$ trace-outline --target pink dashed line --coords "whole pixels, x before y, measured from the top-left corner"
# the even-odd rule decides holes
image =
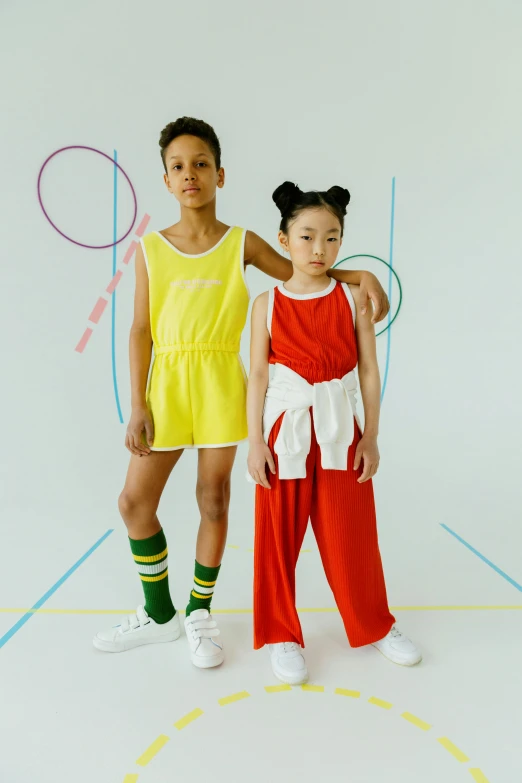
[[[83,353],[84,349],[86,346],[93,332],[92,328],[87,328],[84,333],[80,341],[74,350],[79,353]]]
[[[133,256],[138,246],[138,243],[137,243],[133,240],[126,253],[124,257],[122,263],[126,265],[127,265]]]
[[[141,238],[150,220],[150,216],[146,213],[143,218],[135,232],[136,235]]]
[[[107,293],[111,294],[113,293],[121,278],[123,274],[121,270],[118,270],[114,276],[106,290]]]
[[[108,301],[104,296],[100,296],[97,301],[88,319],[92,323],[97,325],[106,308]],[[76,352],[83,353],[84,350],[93,333],[93,329],[88,327],[83,334],[81,339],[75,349]],[[105,290],[109,295],[113,294],[123,274],[123,269],[118,269]],[[122,262],[126,267],[134,255],[138,247],[138,243],[133,239],[123,258]],[[145,214],[135,232],[136,236],[141,237],[149,224],[150,216]]]
[[[90,316],[89,315],[89,320],[95,324],[99,322],[100,318],[104,311],[107,304],[108,304],[108,300],[102,297],[100,297],[97,302]]]

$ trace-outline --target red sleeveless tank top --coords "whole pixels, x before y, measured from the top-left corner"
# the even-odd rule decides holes
[[[282,284],[269,293],[267,324],[271,337],[269,364],[284,364],[312,384],[342,377],[356,367],[358,359],[355,329],[355,304],[348,286],[332,279],[330,285],[322,291],[311,294],[296,294],[286,290]]]

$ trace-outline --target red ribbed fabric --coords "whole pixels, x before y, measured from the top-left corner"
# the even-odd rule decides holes
[[[305,646],[295,604],[295,568],[309,519],[312,525],[327,578],[343,621],[350,645],[357,648],[385,637],[396,619],[389,611],[378,541],[372,482],[356,483],[363,470],[353,471],[353,462],[360,433],[356,425],[355,440],[348,452],[348,471],[324,470],[313,427],[311,449],[307,459],[306,479],[282,480],[268,472],[271,490],[256,486],[254,577],[254,646],[256,650],[266,644],[293,641]],[[341,377],[356,366],[357,352],[351,309],[339,283],[328,295],[313,299],[290,299],[276,289],[272,322],[272,349],[270,359],[289,366],[312,383]],[[280,416],[270,435],[268,444],[279,467],[273,447],[283,420]]]
[[[356,338],[351,307],[341,285],[337,284],[328,295],[311,299],[292,299],[275,288],[274,295],[269,363],[273,364],[277,363],[285,365],[299,374],[310,383],[316,383],[342,377],[356,367],[358,359]]]

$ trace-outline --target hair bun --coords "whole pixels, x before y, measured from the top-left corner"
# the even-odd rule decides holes
[[[282,215],[283,214],[288,211],[289,207],[299,198],[302,192],[297,185],[289,181],[286,181],[276,189],[272,194],[272,198]]]
[[[350,201],[351,196],[348,190],[340,186],[332,186],[327,192],[336,202],[344,210],[344,214],[346,214],[346,208]]]

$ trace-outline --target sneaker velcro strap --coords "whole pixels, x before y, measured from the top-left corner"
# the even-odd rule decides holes
[[[219,629],[213,629],[204,628],[193,631],[194,638],[214,638],[220,636],[220,632]]]
[[[204,619],[200,620],[197,620],[192,623],[192,625],[195,630],[206,629],[212,629],[217,627],[217,623],[213,620]]]
[[[121,632],[126,633],[130,630],[135,630],[150,622],[149,617],[143,606],[139,606],[134,614],[123,618],[121,624]]]

